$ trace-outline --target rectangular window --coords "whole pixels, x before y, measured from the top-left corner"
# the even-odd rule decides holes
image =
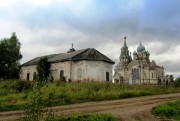
[[[106,72],[106,81],[109,81],[109,72]]]
[[[153,77],[153,72],[152,74],[152,79]]]
[[[64,77],[64,70],[60,70],[60,78],[63,77]]]
[[[27,73],[27,80],[30,80],[30,73]]]

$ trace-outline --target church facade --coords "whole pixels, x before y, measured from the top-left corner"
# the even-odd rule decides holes
[[[157,65],[155,61],[154,60],[150,61],[150,54],[140,42],[139,46],[137,47],[137,51],[134,51],[132,55],[131,54],[129,51],[126,41],[126,37],[124,37],[124,44],[122,48],[121,47],[121,51],[119,59],[120,60],[116,67],[115,68],[114,73],[115,71],[113,78],[114,76],[114,81],[117,83],[137,84],[158,84],[158,81],[162,78],[163,78],[165,74],[164,69],[162,66]]]

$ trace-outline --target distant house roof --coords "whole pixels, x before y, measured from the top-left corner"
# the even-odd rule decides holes
[[[116,63],[110,59],[106,56],[95,49],[93,48],[87,48],[89,49],[84,49],[73,51],[74,52],[63,53],[48,55],[35,58],[21,65],[23,66],[36,65],[41,58],[43,57],[47,57],[48,58],[48,62],[53,63],[57,62],[72,61],[88,60],[97,61],[104,61],[112,64]]]

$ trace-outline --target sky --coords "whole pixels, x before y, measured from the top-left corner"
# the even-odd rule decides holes
[[[176,77],[180,77],[180,39],[179,41],[180,35],[180,0],[0,0],[0,38],[10,37],[12,32],[16,32],[17,37],[21,43],[21,52],[23,56],[21,64],[38,56],[67,52],[71,47],[72,42],[76,50],[87,48],[94,48],[107,56],[117,63],[114,64],[114,68],[119,61],[120,50],[124,42],[123,36],[127,36],[127,44],[131,52],[137,49],[140,41],[150,53],[150,59],[155,60],[157,64],[164,67],[166,74],[172,74]]]

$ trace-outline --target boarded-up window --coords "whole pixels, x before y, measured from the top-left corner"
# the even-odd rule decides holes
[[[106,72],[106,81],[109,81],[109,72]]]

